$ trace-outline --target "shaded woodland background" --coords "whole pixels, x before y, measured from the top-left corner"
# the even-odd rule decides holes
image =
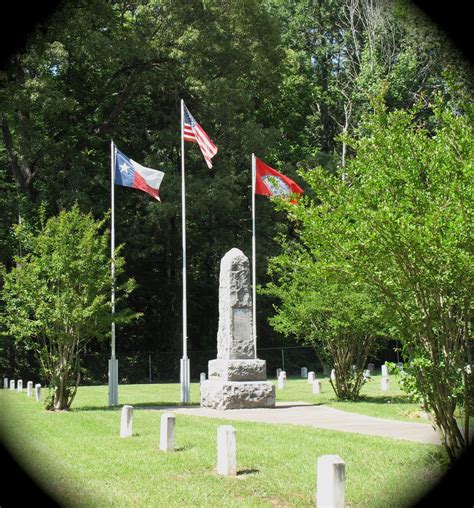
[[[250,156],[252,152],[305,187],[297,171],[323,165],[330,172],[352,155],[339,136],[346,132],[357,135],[358,120],[370,106],[370,97],[385,86],[388,107],[406,109],[419,100],[427,105],[419,114],[430,116],[429,101],[440,90],[464,96],[472,91],[472,76],[466,53],[459,52],[447,36],[412,3],[401,1],[338,0],[286,2],[282,0],[148,2],[91,0],[59,3],[39,13],[32,30],[19,31],[5,47],[0,74],[0,109],[2,134],[0,148],[0,262],[10,268],[18,251],[10,227],[20,220],[36,228],[41,207],[49,217],[77,203],[82,210],[100,218],[110,207],[110,138],[123,152],[143,164],[166,172],[161,189],[162,204],[158,204],[142,192],[116,187],[116,240],[124,245],[128,276],[133,276],[139,284],[128,305],[145,316],[135,323],[117,331],[117,351],[122,381],[148,381],[151,359],[153,379],[177,379],[181,345],[181,227],[179,102],[181,97],[219,148],[212,171],[207,168],[196,145],[186,144],[188,275],[188,327],[192,377],[197,377],[216,353],[218,275],[220,258],[235,245],[250,256]],[[275,235],[292,235],[291,226],[265,197],[257,197],[257,278],[260,285],[268,282],[267,259],[279,253]],[[258,298],[258,332],[259,356],[268,360],[269,372],[281,365],[281,348],[298,345],[277,334],[267,323],[275,302],[263,295]],[[21,375],[34,362],[31,354],[8,337],[1,337],[1,369],[9,376]],[[110,346],[107,339],[88,351],[84,380],[104,383]],[[286,349],[289,372],[299,366],[319,367],[313,351]],[[379,358],[397,360],[390,342]],[[462,37],[462,24],[455,34]]]

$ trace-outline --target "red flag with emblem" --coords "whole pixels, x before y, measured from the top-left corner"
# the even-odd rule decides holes
[[[255,157],[256,178],[255,183],[255,193],[260,195],[271,196],[289,197],[293,194],[301,195],[304,192],[302,188],[292,180],[269,166],[259,159],[260,158]],[[290,202],[297,203],[293,198]]]

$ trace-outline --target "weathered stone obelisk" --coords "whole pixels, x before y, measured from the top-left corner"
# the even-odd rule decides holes
[[[248,258],[239,249],[233,248],[221,259],[219,294],[219,320],[217,342],[218,350],[217,359],[209,361],[208,367],[209,371],[208,380],[201,382],[201,406],[218,409],[275,407],[275,386],[266,380],[266,362],[256,358],[255,344],[252,335],[252,304]]]

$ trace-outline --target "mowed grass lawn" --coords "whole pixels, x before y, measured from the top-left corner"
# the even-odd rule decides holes
[[[276,379],[271,379],[276,388],[277,401],[300,401],[312,404],[324,404],[342,410],[379,417],[427,424],[429,421],[421,410],[418,404],[411,402],[408,396],[400,390],[396,376],[391,376],[389,392],[381,392],[381,375],[376,375],[364,385],[361,391],[361,400],[355,402],[343,401],[337,401],[328,379],[317,374],[317,379],[322,380],[322,394],[312,394],[312,387],[306,380],[297,378],[288,378],[284,389],[278,389]],[[163,405],[170,405],[177,404],[180,399],[180,384],[163,383],[156,385],[124,385],[119,386],[119,400],[120,404]],[[78,395],[72,407],[94,406],[102,407],[108,403],[107,387],[96,386],[78,390]],[[191,404],[199,404],[200,400],[199,383],[191,383]]]
[[[337,400],[328,378],[317,374],[316,379],[322,380],[322,394],[312,394],[312,387],[307,380],[294,378],[289,379],[282,390],[277,390],[277,400],[284,401],[302,401],[314,404],[324,404],[341,410],[383,418],[414,422],[429,423],[429,420],[418,404],[411,402],[408,396],[400,389],[397,376],[392,375],[389,379],[389,390],[383,393],[381,389],[381,374],[374,374],[371,379],[364,384],[361,391],[361,399],[356,402],[342,401]],[[278,386],[275,379],[274,384]]]
[[[227,506],[314,506],[316,460],[319,455],[338,454],[346,461],[346,505],[352,507],[407,507],[444,472],[447,462],[441,446],[421,444],[304,427],[233,421],[237,434],[238,476],[227,479],[216,474],[216,443],[217,427],[231,422],[223,420],[176,415],[176,451],[167,453],[159,451],[159,436],[161,411],[151,410],[149,406],[179,403],[179,384],[155,384],[150,385],[124,385],[119,388],[120,403],[134,405],[133,437],[119,438],[120,408],[107,408],[107,386],[80,387],[72,410],[68,412],[47,412],[34,399],[10,390],[0,390],[1,426],[2,438],[20,463],[43,488],[65,506]],[[277,391],[279,400],[298,400],[335,404],[328,393],[314,397],[306,381],[289,379],[285,390]],[[407,405],[399,401],[390,404],[371,400],[383,396],[375,390],[363,404],[375,406],[368,413],[387,406]],[[193,383],[191,389],[192,402],[199,403],[199,384]],[[336,405],[341,409],[352,409],[353,402],[347,406]],[[382,416],[389,417],[384,408]]]

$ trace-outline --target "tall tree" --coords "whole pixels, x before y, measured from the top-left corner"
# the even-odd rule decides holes
[[[302,167],[321,162],[330,170],[335,171],[335,164],[341,162],[343,166],[351,154],[341,134],[353,132],[370,103],[370,99],[383,86],[387,87],[386,104],[392,108],[410,107],[422,96],[427,106],[434,93],[447,87],[446,69],[451,68],[458,82],[472,93],[472,71],[444,34],[407,0],[336,0],[287,2],[274,0],[269,4],[284,19],[283,46],[285,50],[284,71],[281,92],[272,106],[276,121],[284,133],[275,156],[289,164]]]
[[[380,103],[374,105],[375,113],[365,116],[361,138],[349,141],[356,155],[335,177],[322,168],[306,172],[305,179],[317,196],[291,213],[298,222],[298,244],[314,256],[313,264],[307,263],[307,273],[329,266],[342,273],[347,273],[368,289],[371,299],[382,303],[384,320],[390,333],[402,341],[404,354],[410,362],[405,385],[418,398],[440,432],[449,457],[453,460],[465,451],[469,444],[469,422],[472,417],[473,374],[472,369],[472,289],[473,285],[471,227],[472,164],[474,153],[472,111],[468,104],[463,115],[452,103],[439,100],[432,107],[435,115],[427,121],[419,117],[421,106],[389,113]],[[287,268],[290,274],[293,261],[291,255],[280,269]],[[340,174],[347,170],[347,182],[341,181]],[[341,300],[346,290],[340,286]],[[464,424],[457,425],[460,417]]]

